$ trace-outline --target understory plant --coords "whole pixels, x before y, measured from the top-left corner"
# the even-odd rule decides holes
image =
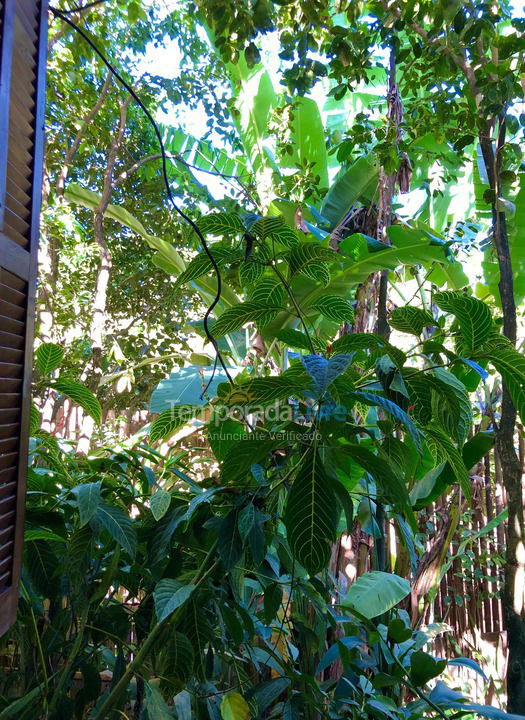
[[[432,637],[443,627],[411,628],[410,615],[418,601],[410,585],[421,559],[417,511],[457,485],[468,500],[471,490],[469,472],[493,443],[490,426],[473,433],[473,408],[469,395],[495,371],[505,379],[518,409],[523,412],[524,359],[501,335],[489,307],[463,290],[434,290],[430,310],[411,305],[394,309],[389,318],[391,328],[412,338],[400,346],[375,333],[340,332],[341,323],[353,323],[353,306],[337,291],[373,253],[396,261],[397,245],[374,247],[364,235],[349,236],[337,251],[276,216],[243,218],[219,213],[205,217],[200,226],[211,236],[211,251],[222,273],[227,273],[243,301],[223,311],[210,329],[215,338],[231,335],[248,322],[260,338],[260,357],[248,368],[233,367],[228,381],[200,392],[194,404],[172,404],[150,423],[149,445],[101,449],[82,457],[36,430],[29,479],[26,550],[19,621],[4,643],[6,661],[0,717],[45,717],[221,718],[423,717],[472,712],[502,718],[502,710],[471,704],[453,689],[452,669],[458,662],[483,673],[471,659],[439,659],[432,655]],[[345,589],[330,570],[332,544],[341,533],[351,533],[357,517],[376,539],[374,568]],[[205,451],[195,464],[176,447],[161,454],[153,447],[190,422],[198,422]],[[398,557],[400,576],[382,552],[387,524],[395,530],[407,562]],[[187,266],[178,283],[196,281],[213,272],[208,255],[200,254]],[[40,368],[56,374],[60,349],[42,346],[38,356]],[[424,232],[406,227],[399,230],[419,239]],[[59,378],[48,382],[59,390]]]

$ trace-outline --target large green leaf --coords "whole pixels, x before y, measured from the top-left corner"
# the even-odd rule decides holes
[[[271,110],[277,103],[277,97],[269,74],[259,66],[252,69],[248,68],[245,60],[242,56],[235,65],[228,63],[227,68],[230,76],[237,112],[233,115],[233,119],[238,129],[246,153],[250,159],[254,171],[259,174],[267,167],[271,167],[267,144],[268,136],[268,117]]]
[[[276,338],[287,345],[291,348],[307,350],[310,351],[311,347],[310,342],[306,334],[298,330],[290,328],[285,328],[274,333]],[[315,337],[311,337],[312,342],[316,351],[322,353],[326,353],[326,344]]]
[[[289,260],[290,270],[292,274],[302,273],[314,280],[321,280],[326,286],[330,279],[330,273],[326,265],[326,261],[333,261],[338,259],[336,253],[329,248],[320,245],[314,242],[304,242],[292,250],[289,255]]]
[[[349,398],[354,399],[367,405],[377,406],[381,408],[398,420],[405,426],[419,452],[422,453],[420,432],[409,415],[396,404],[387,398],[372,393],[360,392],[351,392],[347,394]]]
[[[268,439],[262,439],[256,435],[254,435],[235,443],[227,452],[221,467],[221,476],[226,483],[231,483],[240,478],[244,478],[249,474],[251,466],[267,460],[271,451],[277,448],[290,444],[285,441],[269,437]]]
[[[131,519],[123,510],[115,506],[100,502],[91,520],[92,522],[97,521],[108,531],[121,547],[134,557],[136,553],[137,543],[137,536],[135,528]]]
[[[510,256],[513,275],[514,294],[517,305],[522,301],[525,295],[525,173],[519,173],[519,192],[504,193],[512,202],[508,204],[509,210],[506,214],[506,219]],[[482,266],[485,281],[480,289],[485,296],[487,286],[498,304],[501,305],[498,285],[500,276],[498,259],[494,244],[490,243],[486,247]],[[485,221],[486,226],[490,228],[492,221],[491,206],[483,196],[488,189],[488,183],[483,183],[479,175],[477,165],[475,164],[474,182],[477,216]]]
[[[76,381],[65,378],[58,378],[50,383],[50,387],[59,393],[64,395],[77,404],[99,424],[101,421],[102,409],[99,401],[96,397],[87,387]]]
[[[179,428],[191,421],[196,414],[197,408],[186,405],[175,405],[161,413],[152,423],[150,429],[150,442],[153,443],[161,439],[167,438],[171,435]]]
[[[97,510],[101,500],[100,493],[101,484],[99,480],[98,482],[85,483],[77,486],[72,489],[72,493],[75,495],[80,518],[80,527],[86,525],[91,519]]]
[[[207,253],[203,251],[196,256],[188,265],[184,271],[177,278],[175,284],[175,288],[179,287],[190,281],[195,280],[215,270],[211,260]],[[212,256],[219,268],[227,263],[241,260],[244,255],[240,251],[224,245],[216,245],[209,249]]]
[[[123,207],[111,204],[106,209],[105,216],[131,229],[144,239],[150,247],[156,250],[175,268],[177,273],[182,272],[185,268],[185,263],[180,255],[171,244],[148,233],[142,223]],[[70,202],[84,206],[94,210],[99,206],[101,198],[99,194],[81,187],[76,184],[69,184],[65,192],[65,198]]]
[[[413,529],[417,531],[417,524],[413,513],[407,488],[402,478],[398,473],[396,467],[389,462],[375,454],[365,446],[357,444],[349,444],[341,447],[341,452],[347,455],[374,478],[379,492],[410,524]]]
[[[471,497],[471,484],[469,474],[462,457],[460,453],[446,433],[442,431],[439,427],[427,427],[425,430],[428,445],[433,453],[436,461],[438,465],[444,462],[448,463],[467,500],[470,501]]]
[[[191,584],[183,585],[177,580],[168,578],[164,578],[158,582],[153,593],[155,608],[155,614],[159,623],[169,617],[174,611],[185,603],[190,597],[195,589],[195,585]]]
[[[331,187],[321,208],[321,214],[329,221],[332,228],[336,227],[344,218],[355,203],[360,202],[365,205],[372,200],[377,188],[379,168],[372,154],[358,159],[349,169],[342,170]]]
[[[355,611],[369,619],[379,616],[394,607],[409,594],[411,589],[409,581],[392,573],[373,571],[364,574],[353,582],[346,596],[342,601],[341,605]]]
[[[288,541],[293,554],[312,576],[326,567],[331,551],[331,545],[334,541],[340,510],[336,495],[316,450],[312,448],[299,468],[287,500],[284,518]]]
[[[198,220],[198,226],[203,234],[210,234],[218,236],[231,235],[235,235],[244,231],[244,224],[241,218],[237,215],[230,213],[219,212],[221,213],[211,213],[204,216]]]
[[[436,305],[443,310],[452,314],[457,318],[461,333],[457,343],[463,354],[472,354],[479,350],[494,330],[494,324],[489,306],[485,303],[475,298],[456,291],[436,292],[432,298]]]
[[[53,343],[42,343],[37,349],[35,353],[38,368],[41,374],[48,375],[58,368],[62,360],[64,354],[64,350],[60,345]]]
[[[403,367],[406,357],[405,353],[391,344],[381,336],[374,333],[350,333],[344,335],[332,343],[332,355],[347,354],[361,350],[368,350],[377,351],[389,356],[398,367]]]
[[[388,322],[394,329],[419,336],[422,332],[424,328],[437,323],[429,312],[416,307],[409,306],[405,306],[394,309],[389,315]]]
[[[216,395],[218,386],[222,383],[227,382],[226,374],[222,368],[214,368],[193,365],[186,367],[175,367],[170,375],[159,383],[151,396],[149,409],[151,413],[161,413],[172,408],[176,405],[187,406],[202,406],[208,402],[207,396],[212,397]],[[230,366],[227,371],[234,377],[238,369]],[[203,389],[210,382],[206,396],[203,397]]]
[[[280,163],[282,167],[305,168],[307,164],[313,164],[312,173],[319,176],[319,187],[328,188],[328,171],[325,133],[322,120],[317,103],[312,98],[300,97],[294,101],[292,109],[293,117],[291,124],[291,135],[292,155],[283,155]]]
[[[173,720],[175,717],[164,699],[160,691],[156,686],[145,680],[145,711],[147,720]]]
[[[249,720],[250,716],[250,710],[248,704],[240,694],[236,692],[230,692],[224,696],[220,706],[221,717],[225,720]]]
[[[340,279],[352,284],[363,282],[370,274],[383,269],[389,269],[394,270],[401,266],[407,266],[422,265],[428,269],[435,266],[445,268],[450,266],[461,269],[461,265],[454,260],[444,242],[425,229],[413,228],[403,225],[395,225],[388,228],[387,231],[391,244],[386,244],[359,234],[347,237],[340,244],[340,250],[353,260],[341,273]],[[461,272],[457,277],[450,276],[441,278],[442,282],[448,281],[453,282],[453,286],[457,288],[456,282],[462,287],[468,284],[468,278]],[[365,239],[357,242],[360,237]],[[434,281],[439,282],[437,277]]]
[[[253,290],[250,297],[250,301],[261,304],[265,303],[272,306],[280,306],[283,304],[285,296],[285,290],[279,278],[265,277],[259,281]]]
[[[411,500],[416,510],[426,507],[446,491],[456,480],[456,476],[448,461],[444,467],[439,466],[428,473],[414,485],[410,493]],[[494,438],[493,433],[479,432],[466,442],[461,451],[461,455],[466,468],[470,470],[488,453],[494,444]]]
[[[431,405],[432,415],[449,436],[462,445],[466,438],[472,424],[472,407],[468,393],[463,383],[450,372],[443,368],[435,368],[432,372],[423,373],[432,390]]]
[[[256,322],[265,324],[284,308],[277,306],[272,306],[268,304],[262,304],[254,302],[239,303],[240,304],[225,311],[219,318],[213,327],[213,333],[215,337],[219,337],[237,330],[248,322]]]
[[[327,295],[323,295],[312,303],[311,308],[317,310],[324,316],[338,323],[350,322],[354,322],[354,311],[349,301],[339,296]]]
[[[173,695],[173,690],[184,684],[191,678],[193,666],[195,661],[195,655],[193,647],[190,641],[186,635],[180,632],[175,632],[168,630],[169,634],[167,641],[163,642],[163,646],[158,654],[158,660],[155,666],[155,670],[162,676],[161,688],[167,692],[170,696]],[[179,715],[176,716],[180,720]]]
[[[154,517],[158,521],[163,517],[169,509],[171,501],[171,496],[169,492],[162,488],[158,488],[150,498],[150,508]]]
[[[502,336],[495,336],[487,343],[486,348],[477,356],[487,358],[497,371],[499,372],[505,383],[514,405],[522,420],[525,421],[525,356],[516,350],[508,340]]]
[[[245,180],[249,180],[249,172],[246,157],[242,154],[232,153],[231,149],[219,148],[208,140],[199,139],[171,125],[160,125],[166,151],[171,155],[177,155],[183,157],[185,161],[199,170],[207,172],[222,173],[229,176],[235,176]],[[188,170],[195,176],[194,167]],[[178,167],[184,167],[180,162]]]

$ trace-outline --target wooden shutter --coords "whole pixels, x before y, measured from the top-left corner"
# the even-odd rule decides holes
[[[40,206],[42,185],[45,73],[47,18],[45,0],[0,0],[0,634],[4,633],[16,619],[22,557],[25,491],[28,448],[30,393]]]

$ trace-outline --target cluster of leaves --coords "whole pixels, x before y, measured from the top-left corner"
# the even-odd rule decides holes
[[[484,6],[482,14],[454,6],[434,13],[427,2],[414,15],[408,4],[353,3],[343,18],[319,3],[214,3],[199,7],[225,65],[216,64],[186,16],[181,30],[174,30],[175,13],[155,28],[183,40],[204,58],[202,78],[187,68],[178,88],[153,77],[142,91],[153,108],[160,85],[172,103],[204,95],[209,122],[233,153],[169,128],[165,135],[181,195],[191,190],[190,208],[218,206],[193,171],[218,172],[238,185],[253,214],[229,201],[197,220],[225,282],[211,331],[238,372],[233,383],[208,385],[209,398],[202,399],[202,367],[185,367],[184,380],[198,378],[198,392],[189,407],[174,400],[150,425],[150,443],[165,440],[194,417],[202,419],[218,473],[206,461],[198,474],[175,454],[165,457],[150,447],[104,449],[81,459],[40,429],[35,412],[22,603],[13,636],[12,671],[4,675],[0,717],[32,718],[38,702],[45,717],[107,718],[118,712],[152,720],[174,717],[223,719],[332,717],[419,718],[459,711],[503,717],[499,710],[472,705],[439,681],[431,691],[427,684],[446,670],[447,663],[429,654],[432,630],[412,632],[407,614],[410,581],[422,561],[417,514],[455,484],[470,499],[470,471],[493,444],[492,431],[472,431],[473,410],[469,395],[495,371],[503,378],[521,418],[525,418],[525,360],[500,333],[489,307],[462,289],[468,283],[446,240],[422,221],[388,227],[388,245],[345,223],[356,208],[373,209],[380,167],[394,172],[403,152],[421,161],[414,176],[423,188],[436,157],[453,179],[474,136],[457,137],[459,124],[478,129],[472,117],[503,112],[517,90],[508,69],[522,42],[500,33],[502,18]],[[123,275],[132,275],[134,285],[109,296],[117,325],[132,312],[148,316],[152,306],[168,308],[165,319],[128,340],[127,356],[138,369],[137,347],[163,354],[173,334],[172,307],[192,286],[207,304],[216,293],[215,269],[206,251],[186,261],[165,237],[172,237],[169,215],[159,211],[160,175],[145,164],[105,210],[116,232],[109,245]],[[333,122],[329,156],[321,114],[312,98],[277,96],[268,74],[259,66],[258,35],[279,27],[285,85],[301,96],[328,74],[334,103],[345,101],[349,90],[384,77],[372,63],[375,46],[389,47],[403,70],[407,140],[396,143],[368,108],[345,138],[347,119]],[[424,266],[433,293],[427,307],[398,307],[388,316],[391,328],[412,336],[409,352],[375,333],[336,334],[354,324],[355,305],[351,290],[377,271]],[[346,596],[329,571],[333,542],[341,532],[351,532],[356,518],[379,541],[386,513],[408,560],[405,579],[384,571],[378,554],[374,571],[354,582]],[[91,393],[58,369],[63,349],[46,343],[36,353],[43,388],[73,399],[98,421],[101,407]],[[453,55],[458,44],[467,43],[491,105],[471,113],[477,101]],[[79,149],[82,167],[73,174],[83,185],[100,186],[99,147],[89,133]],[[237,334],[247,325],[253,326],[262,343],[262,361],[244,368]],[[126,9],[137,54],[149,38],[146,20],[132,2]],[[71,183],[63,197],[93,211],[102,195]],[[151,131],[133,116],[129,130],[138,147],[158,152]],[[93,59],[69,40],[61,50],[58,66],[71,56],[85,70]],[[53,127],[70,126],[82,112],[67,113],[53,99]],[[48,223],[52,237],[71,224],[62,204]],[[147,242],[149,256],[129,252],[129,229]],[[59,174],[64,150],[54,143],[48,166]],[[489,45],[501,52],[495,69],[478,54]],[[126,208],[137,195],[136,212],[151,221],[151,233]],[[227,114],[222,102],[227,79],[236,92]],[[151,275],[150,262],[177,280],[172,284]],[[350,164],[361,141],[373,152]],[[447,202],[440,213],[422,211],[422,220],[446,218]],[[269,129],[270,117],[286,117],[287,128]],[[335,154],[342,166],[332,183],[328,171]],[[420,135],[422,127],[439,129],[439,139],[455,145]],[[74,228],[90,245],[93,239],[82,223]],[[112,672],[111,686],[101,687],[102,670]],[[270,149],[272,134],[277,136],[277,163]],[[287,200],[272,200],[279,189]],[[76,257],[76,272],[87,270]],[[72,687],[81,674],[81,691]],[[152,327],[161,342],[151,342]]]
[[[472,704],[440,680],[431,691],[427,683],[458,663],[484,674],[471,659],[439,660],[428,651],[436,628],[412,631],[408,614],[395,608],[411,593],[409,580],[377,570],[360,577],[345,594],[326,571],[335,534],[353,527],[355,507],[367,508],[372,522],[380,504],[391,516],[413,562],[417,564],[415,508],[430,501],[456,480],[469,494],[468,468],[490,447],[491,437],[481,434],[466,442],[471,412],[466,385],[484,373],[479,363],[491,362],[522,387],[524,372],[502,344],[486,305],[459,292],[436,292],[433,301],[457,322],[455,351],[435,339],[419,343],[433,365],[422,372],[410,365],[406,354],[379,336],[367,333],[344,335],[321,354],[305,354],[279,376],[245,378],[234,386],[219,386],[218,403],[244,409],[240,419],[213,417],[205,429],[221,475],[197,477],[177,453],[163,456],[151,448],[105,450],[82,458],[33,427],[24,568],[19,618],[5,651],[11,658],[11,669],[3,675],[3,717],[35,718],[35,704],[43,717],[105,718],[115,709],[153,720],[170,717],[233,720],[265,717],[314,718],[321,712],[335,718],[361,716],[422,718],[451,709],[498,718],[506,716],[493,708]],[[430,324],[445,326],[422,309],[400,307],[391,318],[392,326],[417,336]],[[177,405],[152,423],[151,437],[165,437],[190,416]],[[39,346],[36,363],[43,376],[55,373],[62,359],[62,348],[51,344]],[[262,411],[277,399],[294,408],[293,420],[268,419]],[[88,408],[95,398],[82,386],[69,380],[68,395]],[[376,407],[384,414],[372,433],[362,421]],[[289,329],[297,345],[308,344],[308,334]],[[256,221],[276,233],[283,224]],[[285,291],[272,283],[272,291],[282,303]],[[103,672],[113,677],[109,687],[102,687]],[[76,676],[81,677],[81,690],[73,690]]]

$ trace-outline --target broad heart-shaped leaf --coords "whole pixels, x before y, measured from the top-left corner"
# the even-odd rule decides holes
[[[184,405],[176,405],[164,411],[152,422],[150,430],[150,442],[153,443],[161,439],[166,438],[173,434],[177,429],[190,422],[195,416],[197,410],[194,406]]]
[[[403,367],[406,357],[405,353],[401,350],[395,347],[379,335],[372,333],[351,333],[344,335],[332,343],[332,355],[337,355],[351,353],[360,350],[369,350],[381,352],[389,356],[398,367]]]
[[[459,451],[455,446],[450,438],[439,427],[427,426],[425,430],[428,445],[435,458],[437,465],[447,461],[452,471],[464,494],[468,502],[471,498],[471,484],[469,474],[461,455]]]
[[[220,706],[221,717],[225,720],[249,720],[250,716],[250,710],[248,704],[240,694],[235,692],[230,692],[224,696]]]
[[[349,397],[353,398],[366,404],[380,407],[402,423],[404,424],[419,452],[422,453],[422,449],[420,433],[410,416],[397,405],[393,402],[381,396],[372,393],[356,392],[348,393]]]
[[[285,297],[285,290],[279,278],[265,277],[258,282],[254,288],[250,296],[250,301],[256,303],[261,304],[265,303],[274,306],[280,306],[283,304]]]
[[[197,223],[199,228],[203,234],[210,234],[218,236],[231,235],[235,235],[244,231],[244,223],[240,216],[229,213],[212,213],[199,219]]]
[[[339,504],[330,479],[324,469],[320,458],[316,450],[312,449],[299,468],[287,500],[284,518],[289,546],[294,556],[310,575],[314,575],[326,567],[331,551],[331,545],[335,539],[340,510]]]
[[[410,655],[410,673],[413,683],[418,687],[424,686],[428,681],[441,674],[444,670],[447,664],[447,660],[438,660],[421,650],[418,650]]]
[[[97,510],[100,503],[100,490],[101,484],[99,480],[98,482],[87,483],[79,485],[72,489],[72,493],[75,495],[80,518],[80,527],[86,525],[91,519]]]
[[[314,390],[317,397],[321,397],[326,391],[333,381],[346,371],[352,360],[353,355],[338,355],[328,360],[322,356],[314,355],[306,355],[301,358],[303,365],[314,382]]]
[[[280,311],[284,309],[282,307],[252,302],[239,303],[238,305],[227,310],[222,314],[214,325],[212,332],[215,337],[220,337],[239,329],[247,322],[260,322],[265,323],[272,319]]]
[[[102,409],[99,401],[89,389],[80,383],[66,378],[59,378],[50,383],[50,387],[59,393],[64,395],[77,404],[99,424],[101,421]]]
[[[501,336],[495,336],[488,341],[486,348],[482,350],[481,357],[487,358],[501,376],[505,383],[513,403],[523,422],[525,422],[525,356],[517,351],[505,337]]]
[[[158,488],[150,498],[150,508],[154,518],[158,521],[164,516],[170,507],[171,499],[170,493],[162,488]]]
[[[202,251],[190,262],[184,271],[177,278],[175,284],[175,288],[180,287],[186,283],[203,276],[213,270],[213,265],[211,259],[205,251]],[[244,257],[241,251],[224,245],[213,245],[209,250],[218,267],[222,267],[226,263],[240,260]]]
[[[43,375],[48,375],[58,368],[64,355],[64,350],[60,345],[53,343],[44,343],[39,346],[35,352],[36,360],[39,371]]]
[[[338,323],[349,322],[353,322],[354,318],[354,311],[349,301],[341,297],[332,295],[323,295],[314,302],[311,306],[313,309],[317,310],[324,316]]]
[[[494,324],[489,306],[483,302],[473,297],[468,296],[456,291],[434,293],[433,300],[438,307],[446,312],[452,313],[457,318],[460,328],[460,336],[458,340],[458,345],[461,349],[461,354],[469,355],[478,352],[494,330]]]
[[[174,611],[185,603],[190,597],[195,589],[195,585],[191,584],[183,585],[177,580],[168,578],[164,578],[158,582],[153,593],[155,608],[155,614],[159,623],[171,615]]]
[[[374,618],[386,612],[395,606],[409,594],[411,589],[409,581],[392,573],[373,571],[364,574],[354,581],[342,602],[342,606],[354,610],[368,619]]]
[[[175,405],[188,406],[201,406],[207,404],[208,398],[216,395],[219,385],[228,381],[223,368],[203,367],[196,365],[185,367],[175,367],[169,376],[160,382],[152,394],[149,409],[151,413],[161,413],[167,410],[171,410]],[[235,367],[228,367],[229,374],[234,378],[239,369]],[[203,390],[208,384],[207,395],[203,396]]]
[[[100,503],[95,512],[92,518],[92,522],[97,521],[109,532],[119,545],[133,557],[135,556],[137,545],[137,537],[135,528],[131,519],[121,508],[104,503]]]
[[[389,324],[395,329],[402,332],[413,334],[417,336],[421,335],[424,328],[435,324],[436,322],[431,314],[423,309],[410,306],[405,306],[394,309],[390,314],[388,320]]]

